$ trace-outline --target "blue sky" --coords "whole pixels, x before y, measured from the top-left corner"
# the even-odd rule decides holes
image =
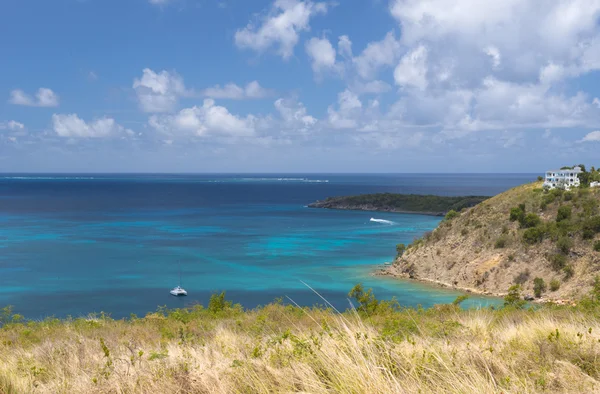
[[[234,0],[25,0],[0,2],[0,49],[0,172],[512,172],[529,172],[576,163],[600,166],[600,0],[506,0],[498,3],[473,0],[349,0],[333,2],[290,0],[250,1]]]

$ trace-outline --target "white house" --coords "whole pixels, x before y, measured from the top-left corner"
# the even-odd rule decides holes
[[[594,181],[595,182],[590,182],[590,187],[600,187],[600,182]]]
[[[565,169],[559,170],[547,171],[545,175],[544,188],[551,189],[559,188],[560,189],[569,190],[573,187],[580,187],[580,181],[577,175],[583,172],[580,167],[575,167],[572,169]]]

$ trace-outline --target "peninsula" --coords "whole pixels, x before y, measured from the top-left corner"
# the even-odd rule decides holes
[[[384,193],[368,194],[350,196],[332,197],[309,204],[308,207],[313,208],[352,210],[375,211],[402,213],[410,213],[443,216],[452,211],[460,211],[463,209],[472,207],[489,198],[485,196],[446,196],[407,194]]]
[[[436,229],[406,247],[397,245],[398,255],[393,265],[383,270],[384,274],[420,280],[458,289],[466,290],[503,297],[511,286],[517,285],[530,297],[545,301],[574,301],[580,299],[591,290],[600,271],[600,187],[579,187],[567,190],[557,188],[551,189],[541,181],[519,186],[486,200],[475,206],[446,216]]]

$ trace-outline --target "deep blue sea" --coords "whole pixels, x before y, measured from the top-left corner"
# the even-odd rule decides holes
[[[322,210],[306,208],[308,203],[331,196],[384,192],[448,195],[493,195],[536,178],[534,174],[420,174],[350,175],[316,174],[126,175],[16,175],[0,174],[0,306],[13,305],[16,312],[31,318],[77,316],[103,311],[117,318],[154,311],[160,305],[179,307],[195,303],[206,304],[212,292],[227,291],[227,298],[250,308],[273,301],[276,297],[288,297],[300,305],[324,304],[322,300],[302,282],[312,287],[339,309],[348,308],[347,292],[358,282],[372,288],[378,298],[396,297],[402,305],[426,307],[452,301],[459,293],[411,282],[371,276],[372,269],[394,258],[396,244],[409,242],[438,225],[439,217],[410,214]],[[181,269],[182,285],[189,293],[189,297],[175,298],[168,291],[179,282],[179,265]],[[497,300],[473,296],[469,305],[484,305]],[[391,223],[373,222],[370,218],[387,220]]]

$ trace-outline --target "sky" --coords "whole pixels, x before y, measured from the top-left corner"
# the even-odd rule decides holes
[[[336,1],[262,0],[4,0],[0,4],[0,172],[518,172],[532,172],[581,163],[600,168],[600,0],[340,0]]]

